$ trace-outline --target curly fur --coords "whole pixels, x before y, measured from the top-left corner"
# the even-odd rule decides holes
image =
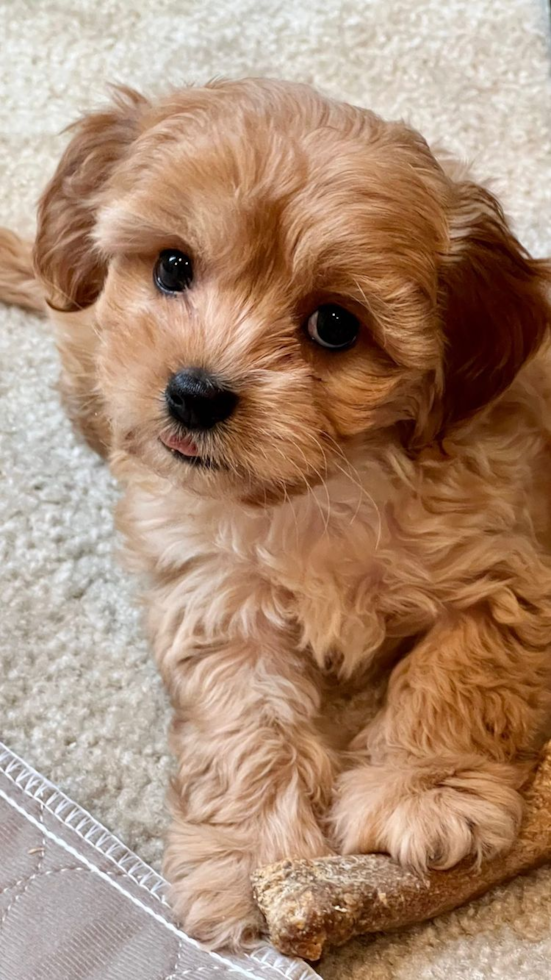
[[[305,86],[246,79],[177,92],[154,104],[127,90],[116,94],[112,107],[80,121],[39,208],[34,279],[26,247],[5,232],[0,240],[1,297],[38,307],[44,295],[57,331],[67,409],[93,445],[107,454],[125,490],[118,517],[131,565],[145,575],[151,637],[175,711],[171,739],[179,767],[169,801],[174,816],[164,863],[177,913],[188,932],[215,946],[252,943],[261,927],[252,899],[248,875],[260,863],[333,851],[383,850],[414,868],[450,866],[470,854],[482,860],[512,846],[522,814],[521,791],[550,727],[551,611],[549,264],[532,259],[515,239],[495,198],[436,159],[418,133],[366,111],[324,99]],[[211,369],[240,394],[239,408],[229,421],[196,438],[202,455],[217,465],[208,470],[188,467],[168,453],[159,438],[174,430],[161,398],[171,373],[187,364]],[[301,325],[321,301],[348,306],[362,320],[361,338],[351,351],[329,354],[308,342]],[[151,270],[160,248],[182,247],[194,257],[196,276],[192,289],[176,299],[155,292]],[[361,719],[346,707],[351,692],[374,691],[382,684],[383,703]],[[328,724],[329,691],[342,694],[340,732]]]

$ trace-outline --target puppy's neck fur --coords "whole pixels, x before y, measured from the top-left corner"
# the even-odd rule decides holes
[[[311,491],[274,505],[255,507],[232,500],[214,500],[176,488],[128,458],[119,468],[127,489],[118,514],[132,566],[146,573],[157,600],[151,606],[177,609],[179,645],[192,644],[195,631],[201,629],[202,642],[233,634],[263,645],[267,622],[293,634],[293,645],[323,669],[335,663],[342,678],[382,657],[406,638],[425,632],[442,614],[453,591],[455,603],[476,601],[477,569],[507,561],[513,540],[521,551],[536,534],[541,542],[549,537],[548,504],[538,496],[551,477],[545,470],[534,486],[534,469],[546,466],[548,400],[542,385],[542,365],[533,364],[487,417],[477,417],[447,443],[445,455],[435,448],[413,460],[394,443],[380,446],[354,459]],[[533,518],[529,523],[523,503],[531,497]],[[155,634],[167,637],[156,618]],[[513,431],[508,421],[513,412],[517,421]]]

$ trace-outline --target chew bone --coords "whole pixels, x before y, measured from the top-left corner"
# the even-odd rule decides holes
[[[526,813],[520,835],[510,853],[477,867],[467,860],[451,870],[429,872],[422,877],[400,867],[385,855],[348,856],[285,861],[259,869],[252,878],[256,900],[266,920],[271,942],[283,953],[317,961],[326,946],[341,945],[356,935],[399,929],[451,910],[483,893],[493,886],[551,860],[551,742],[527,795]]]

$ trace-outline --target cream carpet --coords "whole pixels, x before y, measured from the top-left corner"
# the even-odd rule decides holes
[[[102,98],[106,81],[119,80],[148,91],[217,74],[267,74],[307,80],[336,95],[412,121],[431,140],[439,139],[474,163],[479,174],[493,177],[522,238],[537,254],[551,253],[551,96],[548,10],[543,0],[303,0],[70,0],[0,0],[0,213],[0,223],[24,230],[31,227],[34,202],[63,145],[57,134],[76,114]],[[75,440],[58,404],[56,357],[47,326],[17,310],[0,311],[0,528],[1,668],[0,679],[0,738],[104,823],[147,861],[158,865],[164,821],[163,799],[170,763],[164,746],[168,708],[140,629],[131,583],[117,567],[111,515],[116,490],[103,464]],[[402,936],[355,944],[326,958],[318,970],[328,980],[366,977],[372,980],[476,980],[549,977],[551,957],[551,870],[544,870],[466,909]]]

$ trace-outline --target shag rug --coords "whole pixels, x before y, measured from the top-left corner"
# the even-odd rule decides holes
[[[109,81],[120,81],[149,92],[218,75],[266,74],[310,81],[326,92],[412,122],[430,141],[440,141],[473,163],[478,176],[491,177],[523,241],[537,254],[551,254],[551,104],[549,10],[544,0],[257,0],[0,0],[0,222],[22,231],[31,231],[35,200],[54,167],[65,139],[56,134],[78,114],[103,98]],[[154,866],[158,866],[166,817],[163,800],[171,765],[165,747],[169,709],[142,633],[134,585],[118,568],[112,516],[117,490],[104,465],[74,437],[61,409],[56,389],[57,361],[48,326],[20,310],[0,310],[0,600],[1,604],[0,737]],[[327,957],[317,969],[326,980],[472,980],[548,979],[551,959],[551,869],[541,870],[460,911],[402,935],[355,943]]]

